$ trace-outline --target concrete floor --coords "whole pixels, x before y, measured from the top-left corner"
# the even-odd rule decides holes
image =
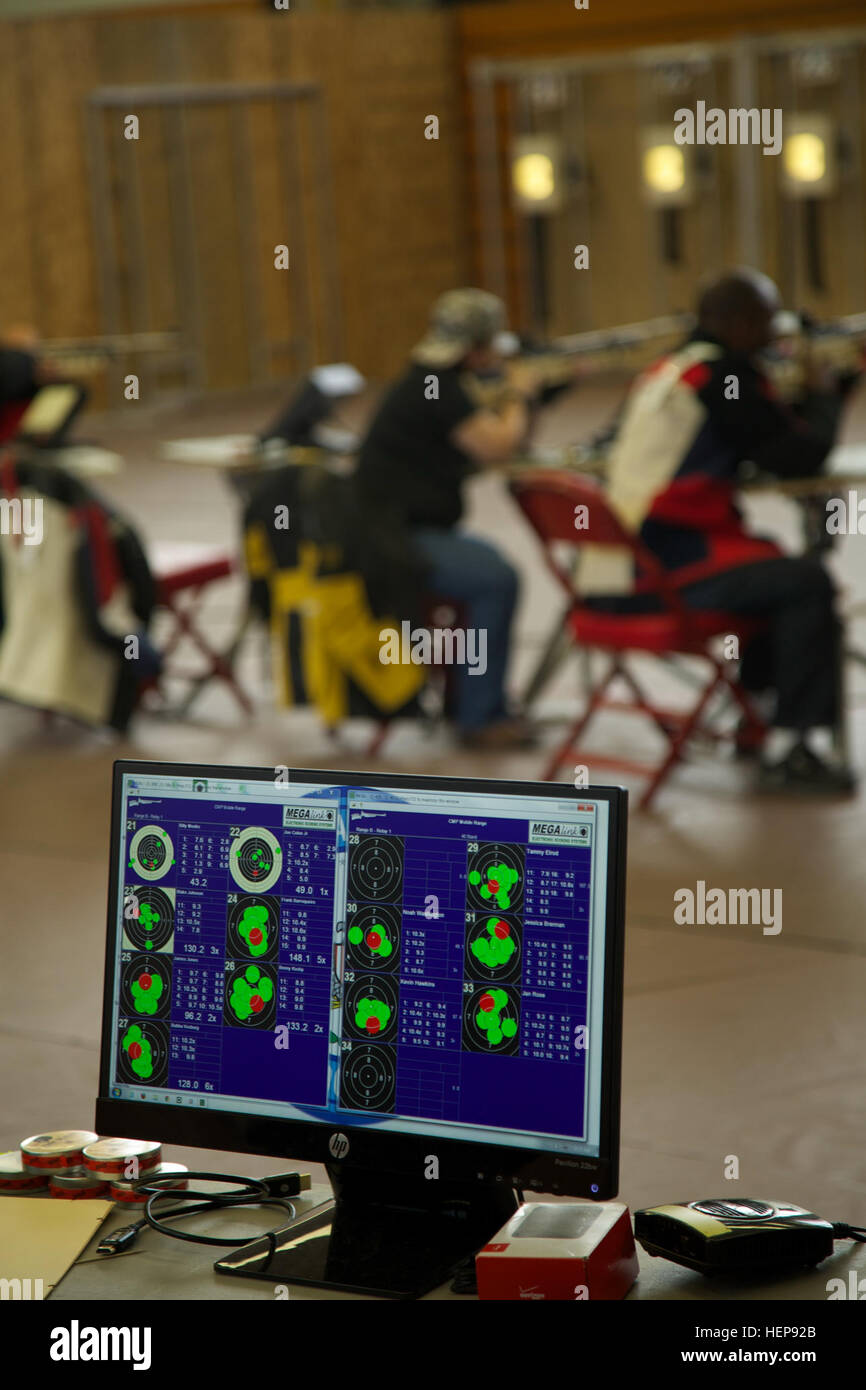
[[[866,890],[865,801],[789,803],[750,796],[748,770],[708,750],[675,775],[650,814],[631,814],[629,853],[621,1195],[632,1207],[681,1199],[734,1194],[787,1199],[833,1219],[866,1224],[866,944],[861,903]],[[311,714],[275,711],[265,678],[263,642],[253,633],[243,654],[242,673],[258,704],[250,720],[212,686],[184,724],[141,716],[123,740],[59,723],[48,729],[29,711],[0,707],[0,1151],[39,1130],[90,1125],[97,1082],[111,763],[117,757],[363,768],[364,726],[350,727],[337,749],[325,738]],[[148,543],[235,544],[238,517],[233,495],[214,470],[169,466],[155,459],[156,439],[256,429],[270,411],[261,402],[103,424],[85,419],[82,432],[126,454],[129,467],[103,490],[138,523]],[[539,564],[535,546],[496,477],[473,484],[468,526],[496,540],[525,576],[513,668],[518,685],[558,607],[556,593]],[[701,879],[709,886],[782,889],[782,933],[763,936],[760,927],[677,926],[673,920],[674,892]],[[378,768],[502,777],[536,777],[542,760],[538,752],[505,757],[458,754],[444,732],[427,739],[409,725],[395,731]],[[589,390],[547,423],[549,437],[581,437],[606,416],[617,391]],[[850,597],[866,601],[866,562],[860,537],[844,538],[830,563]],[[653,751],[654,735],[614,715],[600,722],[589,747]],[[866,775],[866,681],[854,668],[850,682],[854,760]],[[797,515],[787,502],[763,501],[752,506],[756,521],[794,543]],[[272,1160],[176,1151],[168,1156],[237,1172],[273,1170]],[[230,631],[243,596],[228,584],[212,600],[207,619],[215,636]],[[553,687],[542,711],[553,716],[573,707],[577,676],[570,670]],[[847,439],[866,439],[863,400],[849,422]],[[724,1177],[730,1154],[739,1158],[739,1182]],[[866,647],[862,621],[851,632]]]

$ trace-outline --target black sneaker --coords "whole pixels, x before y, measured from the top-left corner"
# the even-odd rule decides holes
[[[785,758],[773,764],[762,763],[758,773],[756,789],[761,792],[788,794],[804,794],[849,795],[856,790],[856,779],[851,769],[845,766],[835,766],[822,760],[802,742],[794,746]]]

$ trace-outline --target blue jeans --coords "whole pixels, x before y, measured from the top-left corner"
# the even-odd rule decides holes
[[[487,671],[471,674],[469,665],[456,667],[456,722],[462,731],[478,730],[506,716],[505,683],[511,625],[518,595],[518,576],[512,566],[487,542],[455,530],[418,528],[411,533],[419,551],[431,567],[427,582],[433,596],[458,600],[465,608],[465,626],[486,633]]]

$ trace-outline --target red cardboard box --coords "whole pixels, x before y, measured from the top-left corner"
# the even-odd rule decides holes
[[[623,1299],[638,1275],[638,1260],[627,1206],[617,1203],[576,1202],[526,1203],[475,1257],[479,1297],[486,1300],[559,1301]]]

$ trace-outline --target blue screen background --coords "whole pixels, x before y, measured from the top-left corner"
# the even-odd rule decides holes
[[[381,1122],[385,1117],[505,1129],[536,1135],[583,1137],[587,1050],[578,1033],[587,1024],[593,844],[530,844],[530,820],[478,812],[409,810],[394,796],[356,810],[345,789],[327,788],[307,801],[337,806],[335,822],[325,827],[284,825],[282,804],[127,793],[123,862],[123,927],[117,958],[114,1082],[127,1086],[291,1104],[316,1118],[338,1118],[341,1124]],[[469,945],[494,917],[518,942],[517,952],[499,973],[483,965]],[[504,861],[515,864],[519,878],[509,897],[485,900],[469,879],[470,866]],[[254,958],[237,927],[245,904],[266,902],[271,927],[267,953]],[[493,990],[504,991],[516,1031],[495,1045],[475,1021],[490,1009]],[[388,999],[387,1025],[358,1025],[357,1002],[371,995]],[[382,923],[396,939],[389,960],[366,950],[368,934]],[[234,981],[251,967],[260,984],[241,984],[242,998],[254,990],[255,1011],[238,1017]],[[271,834],[247,852],[237,850],[237,833],[253,826]],[[144,903],[172,919],[149,936]],[[132,1056],[130,1024],[148,1041],[148,1059]],[[155,871],[144,871],[154,838],[139,835],[143,827],[158,827]],[[346,938],[354,922],[364,922],[364,948],[350,948]],[[166,985],[156,1012],[140,1012],[152,1008],[155,973]],[[241,883],[229,869],[245,853]],[[254,876],[270,876],[278,865],[277,878],[260,889]]]

